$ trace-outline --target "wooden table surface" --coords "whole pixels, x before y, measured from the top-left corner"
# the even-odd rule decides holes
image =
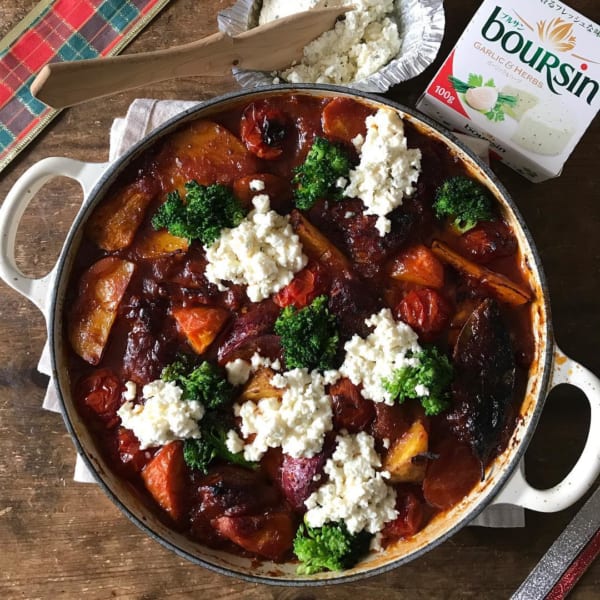
[[[556,514],[526,513],[526,528],[507,530],[468,527],[418,560],[387,573],[357,583],[319,588],[289,588],[243,583],[186,562],[147,537],[124,517],[96,485],[73,483],[74,449],[60,416],[41,410],[47,379],[35,371],[46,336],[43,318],[33,305],[2,283],[0,287],[0,592],[0,598],[215,598],[279,599],[406,598],[509,598],[585,501]],[[494,166],[525,218],[541,255],[549,285],[556,341],[568,355],[600,374],[600,307],[600,194],[599,189],[600,121],[596,119],[570,158],[560,178],[539,184],[532,184],[500,164]],[[56,155],[96,162],[106,161],[111,120],[124,114],[135,97],[206,99],[238,88],[231,76],[217,79],[202,78],[170,81],[103,99],[64,111],[0,176],[0,200],[26,168],[45,157]],[[589,411],[582,391],[564,386],[551,394],[540,425],[526,458],[531,483],[544,488],[558,482],[579,454],[587,431]],[[17,240],[17,260],[26,274],[40,276],[51,268],[80,201],[80,188],[68,179],[58,179],[46,185],[33,202],[22,223]],[[190,41],[216,31],[216,12],[232,4],[232,0],[173,0],[125,51],[144,51]],[[446,35],[437,61],[422,75],[389,91],[386,96],[412,107],[478,6],[477,0],[446,0]],[[22,18],[38,0],[0,0],[0,38]],[[571,597],[588,600],[600,597],[600,564],[598,560],[583,576]],[[571,0],[567,4],[600,23],[599,0]]]

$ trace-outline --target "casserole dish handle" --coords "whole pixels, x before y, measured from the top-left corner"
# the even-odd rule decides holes
[[[83,189],[83,202],[87,198],[95,183],[107,167],[108,163],[88,163],[69,158],[49,157],[38,162],[25,171],[12,187],[0,208],[0,276],[7,284],[27,298],[45,313],[47,295],[53,282],[56,266],[42,278],[29,278],[21,272],[16,263],[15,254],[16,237],[20,221],[28,205],[42,186],[54,177],[65,176],[77,181]]]
[[[552,488],[542,490],[531,487],[525,477],[523,462],[497,496],[493,499],[492,504],[512,504],[540,512],[557,512],[575,503],[589,490],[600,473],[600,437],[597,432],[600,431],[600,379],[583,366],[569,358],[555,344],[554,351],[553,368],[549,390],[563,383],[574,385],[583,391],[590,405],[590,423],[586,442],[583,451],[574,466],[564,479]]]

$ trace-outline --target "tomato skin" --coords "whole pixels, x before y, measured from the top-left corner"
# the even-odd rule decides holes
[[[444,283],[444,268],[441,262],[426,245],[419,244],[405,249],[399,253],[393,261],[390,274],[392,278],[397,280],[434,288],[441,288]]]
[[[280,156],[283,151],[283,142],[286,136],[287,118],[282,111],[272,106],[266,101],[250,103],[244,111],[241,120],[240,128],[241,137],[248,150],[260,158],[271,160]]]
[[[504,222],[500,221],[492,221],[490,222],[481,222],[474,228],[463,234],[459,239],[459,245],[462,251],[471,259],[482,264],[486,264],[497,258],[510,256],[516,252],[518,247],[516,239]]]
[[[75,396],[82,405],[89,410],[109,428],[116,426],[119,422],[119,418],[116,413],[120,407],[122,402],[122,395],[124,388],[119,378],[109,369],[104,368],[96,371],[80,380],[77,384],[75,392]]]
[[[423,527],[425,520],[425,509],[423,503],[414,492],[397,490],[396,510],[398,511],[398,517],[392,521],[386,523],[382,531],[382,541],[384,546],[399,539],[411,536],[417,533]]]
[[[134,472],[139,473],[145,466],[151,458],[151,452],[140,450],[140,442],[132,431],[121,426],[117,433],[117,439],[119,459],[124,465],[132,469]]]
[[[316,297],[326,292],[328,287],[327,279],[324,270],[317,262],[311,261],[306,267],[295,275],[293,280],[276,294],[273,299],[279,307],[284,308],[291,305],[298,309],[308,306]]]
[[[400,302],[395,310],[396,317],[402,320],[415,330],[423,341],[432,341],[445,328],[449,321],[452,312],[452,308],[447,300],[436,290],[429,288],[420,288],[409,292]]]

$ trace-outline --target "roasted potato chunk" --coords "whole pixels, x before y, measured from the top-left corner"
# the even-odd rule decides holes
[[[402,482],[420,482],[425,478],[426,465],[425,461],[416,464],[413,460],[415,457],[428,451],[428,434],[422,422],[418,419],[411,426],[406,433],[402,436],[391,446],[386,455],[383,462],[383,468],[390,473],[390,480],[395,483]]]
[[[148,206],[153,197],[152,193],[138,182],[137,182],[124,188],[117,194],[100,205],[92,214],[86,226],[87,234],[101,249],[111,252],[128,247],[132,242],[136,232],[143,220]]]
[[[93,264],[81,277],[77,296],[68,320],[68,334],[70,342],[75,352],[88,363],[95,365],[99,363],[116,317],[118,308],[135,268],[134,263],[114,257],[106,257]]]

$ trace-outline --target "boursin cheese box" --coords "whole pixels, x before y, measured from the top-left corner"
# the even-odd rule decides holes
[[[498,158],[532,181],[539,182],[559,175],[564,163],[600,108],[600,26],[561,2],[553,0],[485,0],[417,104],[420,110],[455,131],[487,139]]]

